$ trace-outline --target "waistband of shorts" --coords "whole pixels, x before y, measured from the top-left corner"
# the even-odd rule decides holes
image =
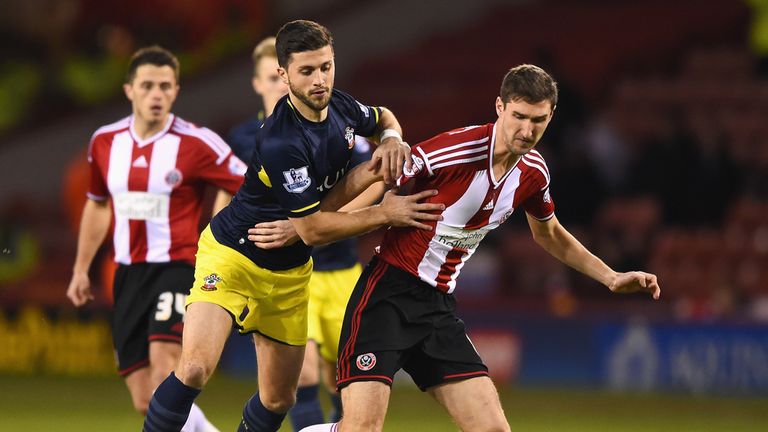
[[[371,260],[371,264],[375,264],[380,263],[386,266],[386,271],[390,271],[400,277],[410,280],[414,284],[423,288],[448,296],[453,296],[442,291],[424,281],[417,276],[390,263],[376,255],[375,254]]]

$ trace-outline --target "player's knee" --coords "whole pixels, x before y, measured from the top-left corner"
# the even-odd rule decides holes
[[[296,397],[295,392],[284,392],[281,394],[266,395],[264,394],[260,395],[262,399],[261,400],[264,407],[273,412],[280,413],[286,413],[296,402]]]
[[[136,411],[143,416],[146,416],[148,409],[150,400],[148,398],[141,396],[136,396],[132,398],[133,407]]]
[[[176,375],[185,385],[196,388],[202,388],[207,382],[213,372],[213,368],[209,368],[202,364],[194,361],[182,361],[179,365]]]

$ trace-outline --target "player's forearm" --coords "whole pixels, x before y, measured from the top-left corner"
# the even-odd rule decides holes
[[[83,211],[78,238],[77,252],[75,262],[73,268],[73,273],[87,273],[95,255],[105,238],[109,229],[111,218],[111,211],[107,202],[96,202],[92,200],[88,200]]]
[[[376,182],[381,180],[381,176],[376,174],[368,169],[367,164],[361,164],[352,169],[349,173],[345,175],[342,179],[321,202],[321,211],[333,212],[337,211],[365,191]]]
[[[318,246],[357,236],[371,231],[388,223],[386,216],[379,205],[375,205],[348,213],[328,212],[321,211],[314,214],[310,218],[292,219],[297,232],[304,243],[311,246]]]
[[[382,108],[381,113],[381,117],[377,125],[375,130],[375,134],[372,138],[377,145],[381,143],[380,138],[383,131],[390,129],[396,131],[401,137],[403,132],[401,127],[396,117],[390,110],[386,108]]]
[[[367,207],[379,203],[386,189],[384,182],[378,181],[366,189],[360,194],[338,210],[340,212],[349,212]]]
[[[548,235],[544,235],[534,236],[537,243],[553,256],[565,264],[607,286],[609,285],[611,280],[616,277],[616,272],[612,269],[599,258],[593,254],[562,226],[558,224],[556,228]]]

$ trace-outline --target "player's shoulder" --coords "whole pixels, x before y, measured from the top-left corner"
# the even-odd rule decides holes
[[[208,128],[200,126],[176,116],[173,121],[169,132],[180,137],[186,145],[208,149],[215,153],[219,162],[228,156],[231,150],[227,143],[215,132]]]
[[[550,175],[548,167],[542,154],[536,150],[533,149],[521,157],[521,167],[524,171],[528,171],[533,177],[538,179],[541,182],[543,182],[543,188],[550,184]]]
[[[490,143],[493,125],[487,125],[470,126],[452,130],[442,133],[416,145],[419,152],[424,154],[428,159],[439,157],[443,160],[447,154],[455,153],[460,154],[466,154],[487,151]]]
[[[130,121],[131,117],[127,116],[117,121],[100,127],[92,134],[91,141],[93,142],[98,138],[102,138],[112,136],[116,134],[129,129],[130,125]]]
[[[331,99],[331,104],[340,112],[347,116],[353,116],[359,115],[360,110],[366,117],[371,115],[370,108],[360,102],[351,95],[343,91],[334,88]]]

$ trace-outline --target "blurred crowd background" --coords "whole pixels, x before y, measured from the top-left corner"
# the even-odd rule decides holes
[[[109,310],[109,253],[106,249],[93,278],[101,289],[96,304],[76,313],[64,296],[74,257],[77,227],[87,185],[86,146],[93,130],[130,112],[121,88],[129,55],[139,47],[157,42],[178,54],[181,64],[181,91],[174,112],[222,134],[261,108],[249,85],[252,46],[292,18],[316,19],[335,33],[338,70],[335,85],[366,103],[389,106],[399,118],[407,141],[414,143],[453,128],[496,121],[493,105],[503,73],[519,63],[535,63],[547,69],[560,84],[560,100],[555,117],[539,146],[552,172],[552,194],[559,220],[608,264],[619,270],[643,269],[658,274],[663,291],[660,303],[641,296],[612,296],[605,288],[558,263],[533,243],[523,215],[515,215],[487,240],[462,273],[456,295],[464,312],[560,319],[642,317],[653,322],[768,324],[768,0],[524,1],[413,1],[327,0],[311,2],[264,0],[167,0],[160,3],[142,0],[6,0],[0,18],[0,285],[0,326],[19,322],[32,305],[43,316],[84,322]],[[369,258],[378,238],[375,232],[361,242],[361,260]]]

